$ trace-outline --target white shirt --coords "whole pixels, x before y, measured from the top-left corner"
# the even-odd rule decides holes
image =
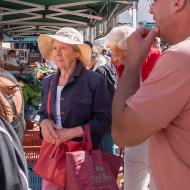
[[[62,90],[64,87],[65,86],[57,86],[57,90],[56,101],[56,128],[62,128],[61,120],[60,105],[61,94]]]

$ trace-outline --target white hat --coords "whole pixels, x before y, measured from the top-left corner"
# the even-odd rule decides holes
[[[68,27],[64,27],[59,30],[53,35],[41,34],[38,39],[38,44],[40,52],[43,58],[50,60],[50,61],[54,61],[53,59],[52,52],[53,48],[52,47],[53,43],[53,39],[68,44],[77,45],[80,50],[80,56],[79,58],[83,64],[87,66],[90,62],[91,56],[91,48],[87,45],[83,43],[83,37],[81,33],[75,29],[73,28]]]

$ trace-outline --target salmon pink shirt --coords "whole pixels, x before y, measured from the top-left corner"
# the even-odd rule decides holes
[[[127,105],[132,109],[143,116],[145,119],[154,123],[154,127],[160,129],[157,133],[151,137],[149,150],[151,167],[155,182],[158,190],[186,190],[190,189],[190,37],[182,42],[175,45],[170,48],[161,55],[149,76],[145,81],[141,83],[140,87],[136,94],[128,98]]]

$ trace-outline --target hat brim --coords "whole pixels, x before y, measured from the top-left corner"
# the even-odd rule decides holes
[[[86,66],[88,66],[90,64],[91,54],[91,48],[86,44],[72,40],[69,39],[58,35],[53,35],[41,34],[38,39],[38,46],[41,54],[43,58],[52,61],[54,61],[52,54],[53,47],[52,49],[53,41],[54,39],[64,43],[73,45],[77,45],[80,50],[80,56],[79,58],[82,63]]]

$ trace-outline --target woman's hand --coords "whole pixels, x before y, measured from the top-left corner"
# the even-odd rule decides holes
[[[42,136],[43,136],[44,140],[48,142],[49,143],[55,144],[56,142],[56,140],[58,137],[57,133],[55,131],[55,124],[53,120],[49,119],[44,119],[40,124]]]
[[[56,132],[58,137],[56,140],[56,145],[59,145],[68,141],[69,140],[73,139],[71,138],[82,137],[84,132],[83,131],[82,127],[78,126],[80,127],[69,128],[55,129]]]

